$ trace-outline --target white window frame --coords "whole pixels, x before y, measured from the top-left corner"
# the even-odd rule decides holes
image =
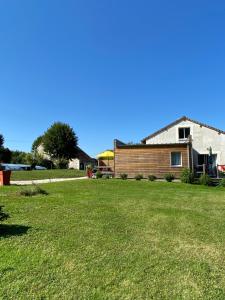
[[[172,151],[170,154],[170,166],[174,168],[178,167],[178,168],[183,166],[183,159],[182,152],[180,151]],[[181,164],[179,165],[172,165],[172,154],[175,153],[180,153],[181,159]]]
[[[190,129],[190,133],[189,137],[191,135],[191,127],[189,126],[185,126],[181,127],[178,127],[178,140],[180,141],[184,141],[188,140],[188,136],[187,138],[183,137],[185,138],[181,138],[180,139],[179,134],[180,129],[184,129],[183,130],[187,128],[189,128]]]

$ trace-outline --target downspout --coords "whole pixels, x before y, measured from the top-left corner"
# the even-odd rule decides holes
[[[192,137],[190,134],[189,138],[188,149],[188,163],[189,167],[193,172],[194,168],[193,153],[192,141]]]

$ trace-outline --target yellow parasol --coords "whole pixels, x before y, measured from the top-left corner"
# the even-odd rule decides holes
[[[108,165],[109,167],[109,160],[115,159],[114,158],[114,152],[110,150],[107,150],[97,155],[98,161],[98,165],[100,165],[100,161],[101,159],[103,160],[107,160],[108,162],[107,166]]]
[[[97,158],[100,159],[100,158],[105,159],[113,159],[114,157],[114,152],[110,150],[106,150],[108,151],[105,151],[97,155]]]

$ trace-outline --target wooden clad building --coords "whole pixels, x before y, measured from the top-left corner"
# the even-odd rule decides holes
[[[198,175],[202,174],[206,169],[209,175],[214,177],[218,175],[218,166],[225,166],[225,131],[216,128],[184,116],[144,138],[140,144],[133,145],[125,144],[115,139],[114,149],[115,153],[114,161],[114,165],[115,176],[117,177],[122,173],[126,173],[131,178],[138,174],[142,174],[146,177],[151,174],[161,179],[167,173],[173,173],[178,179],[184,168],[190,168]]]
[[[141,174],[146,178],[149,174],[154,175],[158,178],[163,178],[166,173],[170,173],[174,174],[176,178],[179,178],[183,169],[192,167],[192,154],[191,143],[158,144],[141,144],[131,145],[125,144],[115,139],[114,144],[114,165],[115,177],[119,177],[123,173],[127,173],[129,178],[134,178],[136,174]]]
[[[106,166],[110,168],[113,173],[114,170],[114,159],[106,160],[108,159],[99,159],[99,166]]]

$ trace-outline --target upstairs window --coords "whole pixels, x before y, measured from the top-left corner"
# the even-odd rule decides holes
[[[190,129],[189,127],[185,127],[183,128],[179,128],[179,140],[188,139],[188,138],[190,135]]]
[[[182,156],[181,152],[172,152],[171,155],[171,166],[174,167],[178,167],[182,166]]]

